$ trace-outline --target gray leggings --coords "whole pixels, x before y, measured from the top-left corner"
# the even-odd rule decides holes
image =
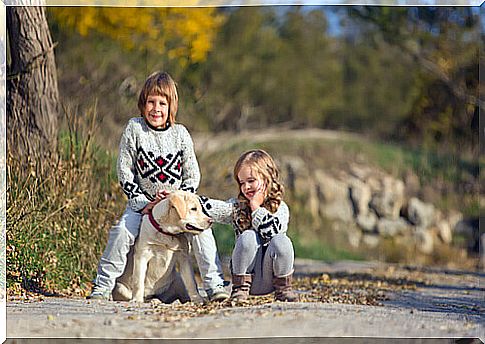
[[[253,274],[253,281],[250,294],[257,295],[268,294],[274,290],[272,279],[275,277],[280,277],[285,276],[293,272],[294,255],[294,251],[292,243],[289,237],[284,234],[278,234],[273,237],[267,245],[263,245],[263,241],[259,235],[253,230],[246,230],[237,238],[232,256],[232,273],[237,275],[246,274]]]

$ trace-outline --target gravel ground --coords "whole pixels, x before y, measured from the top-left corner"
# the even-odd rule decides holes
[[[476,272],[420,269],[371,263],[341,262],[330,264],[298,259],[295,268],[300,278],[324,275],[328,283],[341,284],[345,282],[349,287],[341,293],[359,293],[363,282],[372,283],[369,288],[375,288],[375,285],[389,284],[384,296],[374,304],[351,304],[334,301],[286,303],[276,302],[257,302],[244,306],[237,305],[197,306],[175,304],[165,305],[153,302],[140,305],[127,302],[92,301],[74,297],[43,297],[31,300],[12,299],[7,302],[7,338],[38,338],[45,337],[82,338],[202,338],[317,337],[337,337],[404,338],[484,338],[485,275]],[[393,287],[400,284],[402,280],[415,285],[411,288]]]

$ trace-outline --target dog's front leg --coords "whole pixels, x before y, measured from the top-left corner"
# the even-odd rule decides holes
[[[135,250],[133,264],[134,262],[133,271],[133,296],[132,301],[140,302],[144,302],[145,280],[146,273],[149,259],[150,259],[149,252],[139,247],[139,245],[135,245]]]
[[[193,270],[191,263],[190,256],[187,254],[183,254],[184,257],[179,257],[178,262],[179,260],[179,270],[182,280],[189,295],[191,301],[197,303],[203,303],[204,299],[200,295],[198,291]]]

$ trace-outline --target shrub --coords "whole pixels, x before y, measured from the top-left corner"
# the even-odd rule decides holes
[[[82,294],[95,273],[98,260],[106,241],[107,231],[120,212],[120,207],[126,203],[121,200],[122,193],[117,191],[117,181],[113,169],[113,156],[90,144],[94,128],[94,111],[91,125],[87,130],[72,117],[67,120],[69,129],[61,134],[57,151],[44,161],[28,161],[23,157],[7,156],[7,245],[6,249],[7,267],[7,287],[10,294],[21,289],[36,291],[74,291]]]

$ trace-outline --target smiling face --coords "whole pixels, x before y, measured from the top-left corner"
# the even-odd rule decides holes
[[[158,129],[162,129],[166,127],[168,117],[169,113],[169,104],[166,96],[160,95],[149,95],[146,101],[143,115],[146,121],[153,127]]]
[[[164,72],[156,72],[148,77],[139,95],[138,102],[138,108],[140,111],[140,115],[143,116],[148,124],[153,127],[162,129],[174,124],[178,107],[178,97],[176,84],[168,73]],[[149,112],[153,110],[153,114]],[[153,102],[149,103],[151,99]],[[163,102],[159,103],[161,99]]]
[[[264,181],[259,174],[255,173],[255,171],[249,166],[244,164],[241,167],[237,175],[238,180],[241,193],[249,200],[253,198],[257,191],[263,187]]]

